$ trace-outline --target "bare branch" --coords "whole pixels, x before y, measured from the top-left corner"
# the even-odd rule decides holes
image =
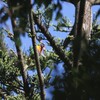
[[[40,84],[40,88],[41,92],[40,91],[41,96],[41,100],[45,100],[45,96],[44,87],[44,81],[42,75],[42,73],[40,65],[39,56],[37,51],[36,42],[36,33],[34,27],[34,22],[33,24],[34,21],[32,11],[31,9],[29,13],[29,18],[31,31],[31,35],[33,48],[35,57],[36,66],[39,79]],[[30,1],[30,6],[31,4],[31,0]]]

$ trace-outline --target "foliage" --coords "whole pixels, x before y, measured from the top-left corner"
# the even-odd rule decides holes
[[[0,51],[0,83],[3,87],[0,88],[3,89],[4,86],[5,88],[5,94],[9,95],[5,98],[7,98],[7,100],[11,100],[12,98],[12,100],[17,99],[19,100],[20,97],[20,99],[24,98],[23,93],[24,89],[23,87],[23,83],[21,79],[22,75],[19,63],[18,62],[16,53],[12,50],[8,51],[7,49],[7,52],[2,51],[2,48]],[[44,82],[46,86],[47,89],[50,85],[49,86],[49,81],[51,77],[50,76],[52,71],[54,60],[54,58],[56,63],[57,55],[55,55],[52,51],[51,53],[47,51],[45,51],[45,54],[46,58],[45,58],[42,56],[40,56],[41,67],[44,74]],[[37,74],[30,75],[29,73],[28,76],[28,80],[31,90],[33,94],[34,95],[30,98],[34,98],[34,100],[38,100],[36,99],[39,98],[39,86],[38,82],[39,83]],[[28,55],[27,55],[23,53],[26,64],[29,67],[27,68],[25,69],[29,72],[32,71],[34,73],[36,72],[35,62],[32,56],[33,54],[32,49],[29,50],[30,54]],[[45,71],[47,67],[51,69],[50,70],[48,74],[45,74]],[[14,96],[14,93],[18,94],[16,95],[18,96]]]
[[[7,49],[6,44],[4,42],[4,36],[2,28],[0,28],[0,50],[6,51]]]
[[[46,90],[47,88],[52,86],[54,87],[54,91],[52,92],[53,100],[58,100],[60,96],[63,100],[67,100],[65,99],[72,100],[76,99],[79,100],[88,100],[92,99],[94,100],[98,100],[100,94],[99,92],[100,88],[99,84],[100,84],[99,78],[100,80],[100,67],[99,69],[100,63],[100,30],[100,26],[97,22],[97,16],[99,16],[100,15],[100,11],[99,10],[97,14],[93,20],[93,26],[91,39],[88,46],[87,53],[85,53],[79,61],[79,69],[72,67],[73,59],[73,52],[72,45],[74,44],[71,44],[74,38],[73,36],[74,32],[72,35],[68,35],[70,45],[67,49],[63,49],[63,40],[60,38],[53,37],[48,30],[52,27],[55,28],[54,31],[67,32],[65,33],[70,32],[70,30],[75,26],[72,26],[68,18],[66,17],[61,17],[63,16],[61,12],[62,8],[62,2],[66,0],[55,0],[57,1],[51,0],[45,1],[34,0],[32,5],[29,4],[29,1],[25,0],[14,0],[16,1],[10,0],[9,5],[10,10],[9,11],[8,6],[2,5],[4,6],[0,8],[0,21],[1,23],[5,23],[8,19],[10,16],[12,21],[14,22],[16,27],[12,27],[15,33],[12,33],[13,37],[9,37],[16,45],[16,39],[20,40],[18,41],[17,42],[21,42],[20,37],[21,35],[25,36],[25,34],[28,34],[29,38],[33,38],[33,37],[30,31],[31,30],[29,20],[29,12],[32,7],[34,7],[33,12],[34,11],[36,16],[34,17],[34,13],[31,14],[33,14],[33,18],[38,21],[39,21],[39,26],[35,21],[34,23],[34,27],[36,32],[36,36],[37,44],[42,43],[40,42],[44,41],[46,45],[53,48],[52,51],[48,50],[44,50],[44,55],[40,55],[38,54],[42,72],[41,74],[43,79],[44,79],[44,86]],[[40,83],[37,72],[36,71],[37,67],[35,64],[36,60],[34,51],[32,46],[30,46],[28,53],[29,54],[25,54],[22,50],[22,54],[17,54],[13,50],[6,48],[6,46],[4,42],[4,37],[3,36],[4,32],[0,29],[0,94],[1,98],[3,98],[9,100],[22,100],[26,99],[31,100],[39,100],[41,99],[40,94],[40,87],[39,82]],[[28,89],[29,93],[28,97],[25,97],[25,82],[26,80],[28,84]],[[59,63],[63,65],[64,71],[59,75],[58,75]],[[51,24],[52,19],[55,12],[56,12],[56,18],[57,24]],[[23,57],[24,63],[25,65],[23,69],[21,65],[23,61],[22,61],[21,57]],[[23,74],[27,76],[25,81],[24,81],[22,80],[24,75]],[[69,69],[67,62],[68,61],[69,61],[71,66]],[[18,45],[17,44],[16,49],[18,49],[22,45]],[[54,74],[56,74],[53,76],[52,74],[54,70],[56,70]],[[47,35],[43,34],[43,32],[47,32]],[[6,31],[8,34],[9,35],[9,31]],[[61,58],[66,58],[67,60],[66,60]],[[71,1],[72,4],[74,0]],[[7,4],[6,0],[4,2]],[[48,35],[49,39],[46,37]],[[49,71],[46,70],[49,69]],[[39,28],[42,27],[41,29]]]
[[[25,100],[24,96],[20,94],[19,95],[14,97],[15,96],[7,96],[7,100]]]
[[[53,85],[55,90],[52,92],[53,96],[53,99],[56,100],[59,98],[59,94],[62,99],[63,97],[63,100],[67,100],[65,99],[72,100],[76,99],[79,100],[87,100],[91,99],[98,100],[100,98],[100,94],[99,92],[100,88],[99,83],[100,85],[99,77],[100,79],[100,67],[99,69],[100,63],[100,40],[99,42],[100,38],[99,35],[96,34],[100,34],[100,32],[98,28],[99,24],[95,22],[98,20],[94,20],[96,21],[93,21],[93,28],[92,37],[90,41],[89,40],[89,45],[87,53],[83,56],[79,63],[80,63],[79,70],[78,70],[75,68],[71,68],[70,70],[66,69],[66,66],[64,66],[65,70],[64,74],[63,72],[63,76],[64,77],[60,76],[55,77],[55,78],[52,84]],[[70,52],[72,52],[71,50]]]

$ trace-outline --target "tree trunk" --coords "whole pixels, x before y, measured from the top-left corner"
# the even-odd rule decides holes
[[[74,60],[73,66],[77,66],[76,67],[78,66],[78,62],[81,57],[82,57],[83,53],[86,53],[87,48],[89,40],[91,37],[92,22],[91,15],[91,4],[88,0],[84,1],[80,0],[82,1],[77,2],[76,8],[75,23],[75,29],[74,34],[75,38],[73,46]]]
[[[83,54],[87,52],[87,49],[89,40],[91,33],[91,24],[92,26],[91,19],[91,3],[87,0],[81,0],[76,3],[74,3],[76,9],[75,10],[75,22],[74,37],[75,37],[73,43],[73,66],[75,69],[76,75],[80,75],[77,73],[79,73],[79,69],[80,59],[82,58]],[[75,86],[77,92],[78,81],[76,80],[75,80]]]
[[[85,51],[86,53],[86,51],[88,44],[89,40],[91,37],[92,22],[91,11],[91,6],[94,5],[100,5],[100,0],[86,0],[84,7],[83,5],[84,9],[81,7],[83,4],[80,6],[80,2],[83,0],[69,0],[68,2],[72,3],[75,7],[76,8],[75,17],[75,25],[74,34],[75,38],[73,46],[74,60],[73,66],[78,66],[78,62],[80,57],[82,56]]]

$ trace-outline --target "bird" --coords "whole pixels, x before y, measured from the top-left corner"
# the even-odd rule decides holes
[[[43,55],[43,51],[45,50],[45,45],[42,43],[36,46],[39,56],[42,55]]]

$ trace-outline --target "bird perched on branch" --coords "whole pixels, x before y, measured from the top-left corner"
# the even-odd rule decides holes
[[[36,46],[37,48],[37,50],[39,54],[40,57],[40,55],[44,56],[45,45],[42,43]]]

